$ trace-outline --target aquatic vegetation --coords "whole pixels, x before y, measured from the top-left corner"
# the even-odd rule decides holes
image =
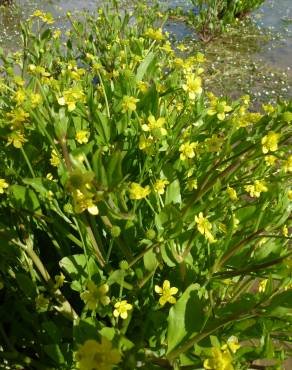
[[[35,369],[136,369],[182,368],[231,369],[251,368],[254,360],[270,358],[279,366],[289,354],[287,343],[291,340],[291,209],[292,205],[291,160],[292,102],[280,102],[253,110],[253,98],[245,94],[237,100],[219,96],[205,87],[207,60],[201,52],[179,57],[163,29],[165,19],[156,8],[137,3],[130,13],[121,11],[116,1],[110,6],[78,19],[68,14],[71,30],[56,37],[50,24],[54,21],[49,14],[37,13],[22,27],[23,49],[15,53],[1,54],[0,137],[2,145],[0,175],[0,292],[1,299],[0,356],[5,366]]]

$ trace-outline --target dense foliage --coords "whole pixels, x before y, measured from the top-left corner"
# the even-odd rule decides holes
[[[265,0],[190,0],[194,6],[194,9],[189,14],[191,22],[193,23],[201,39],[205,41],[209,41],[225,30],[230,25],[249,14],[252,11],[260,6]]]
[[[272,359],[274,368],[279,368],[287,355],[291,338],[291,248],[289,232],[292,195],[291,182],[292,163],[291,146],[292,103],[284,102],[263,107],[261,112],[250,112],[248,95],[234,102],[204,91],[204,56],[200,54],[180,57],[181,44],[176,50],[162,31],[163,17],[157,10],[140,4],[129,15],[116,7],[101,10],[78,21],[68,14],[72,29],[62,36],[60,29],[52,28],[54,21],[50,15],[37,11],[23,28],[23,50],[10,55],[1,54],[0,109],[1,166],[0,171],[0,359],[13,368],[106,370],[113,369],[193,369],[200,368],[220,370],[248,369],[256,359]]]

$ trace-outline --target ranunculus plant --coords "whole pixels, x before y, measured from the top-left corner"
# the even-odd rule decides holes
[[[291,199],[291,138],[292,104],[283,102],[273,106],[266,106],[257,113],[249,109],[249,98],[245,96],[236,101],[204,91],[204,58],[202,54],[179,57],[163,30],[163,19],[157,9],[138,4],[129,12],[122,11],[114,5],[78,19],[68,14],[71,27],[65,34],[52,27],[52,17],[39,11],[23,27],[23,49],[13,54],[1,54],[0,110],[1,167],[0,172],[0,314],[0,358],[9,368],[106,370],[113,369],[250,369],[255,360],[269,359],[278,367],[288,354],[288,343],[291,338]]]

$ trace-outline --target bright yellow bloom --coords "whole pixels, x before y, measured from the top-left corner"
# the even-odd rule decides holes
[[[194,74],[188,74],[186,77],[186,83],[182,85],[183,90],[187,92],[188,92],[189,99],[194,100],[196,99],[196,96],[201,94],[203,90],[202,87],[202,79]]]
[[[231,200],[236,201],[238,200],[237,194],[235,189],[229,186],[227,188],[227,192]]]
[[[113,314],[115,317],[119,317],[119,316],[123,319],[127,319],[128,315],[128,311],[132,310],[132,306],[133,307],[131,304],[127,303],[127,300],[123,300],[118,302],[114,305],[115,311],[114,309]]]
[[[105,294],[107,294],[109,290],[109,286],[106,284],[102,284],[101,286],[97,286],[94,282],[90,280],[87,284],[87,290],[80,294],[81,299],[83,300],[87,308],[91,310],[96,310],[96,309],[100,304],[104,306],[109,304],[110,302],[110,298]]]
[[[152,115],[151,114],[148,118],[148,124],[143,124],[142,126],[142,130],[147,132],[150,131],[154,133],[152,134],[158,134],[158,136],[163,135],[161,136],[165,136],[167,133],[166,129],[162,126],[165,124],[165,118],[163,117],[161,117],[156,120],[154,116]]]
[[[154,139],[151,135],[146,138],[144,136],[140,136],[139,141],[139,148],[140,150],[144,150],[147,154],[152,154],[153,150]]]
[[[4,180],[6,179],[0,179],[0,194],[3,194],[4,193],[4,189],[8,188],[9,184]]]
[[[42,101],[42,96],[40,94],[36,93],[32,93],[30,96],[30,100],[32,108],[34,108],[39,105]]]
[[[58,101],[59,105],[63,106],[67,105],[68,107],[68,111],[70,112],[76,109],[76,103],[81,102],[85,102],[85,96],[83,91],[81,87],[77,86],[75,86],[65,91],[63,91],[63,95],[62,96],[58,98]]]
[[[283,236],[288,237],[289,233],[289,231],[287,225],[284,225],[282,229],[282,232]]]
[[[88,143],[89,138],[90,134],[91,133],[87,130],[80,130],[76,132],[75,138],[77,142],[81,144],[86,143]]]
[[[124,96],[122,102],[122,111],[123,113],[127,112],[131,112],[136,110],[136,103],[139,102],[139,99],[136,98],[131,96]]]
[[[181,152],[180,154],[180,158],[181,160],[185,160],[188,158],[190,159],[195,157],[195,153],[197,148],[198,148],[199,143],[198,142],[194,142],[190,143],[189,141],[180,146],[179,151]]]
[[[54,22],[54,20],[51,13],[44,13],[44,12],[40,10],[36,10],[31,16],[33,18],[39,18],[45,23],[49,24],[53,24]]]
[[[214,347],[212,349],[212,358],[206,359],[203,364],[204,368],[204,369],[211,370],[233,370],[234,368],[232,364],[232,360],[233,360],[232,356],[229,350],[223,351],[220,348]]]
[[[59,28],[57,29],[53,32],[53,39],[59,39],[61,35],[61,31]]]
[[[99,211],[98,207],[96,205],[93,201],[90,194],[86,195],[83,193],[78,189],[74,192],[73,196],[75,203],[75,212],[77,213],[81,213],[87,210],[90,214],[95,216],[98,215]]]
[[[291,200],[292,200],[292,190],[289,190],[287,194],[288,195],[288,199]]]
[[[79,370],[91,370],[95,369],[102,370],[112,370],[113,366],[118,364],[122,360],[118,350],[112,348],[112,343],[106,338],[102,336],[101,343],[97,342],[98,341],[92,339],[88,340],[80,347],[76,353],[75,357],[78,362],[77,366]]]
[[[261,293],[264,293],[266,289],[266,284],[267,286],[268,279],[265,279],[263,280],[259,283],[258,291]]]
[[[150,191],[150,186],[148,185],[145,187],[144,188],[140,185],[138,183],[132,182],[130,186],[129,192],[130,194],[130,199],[139,200],[145,198],[150,194],[151,190]]]
[[[213,116],[213,115],[217,115],[217,118],[221,121],[225,119],[226,115],[225,113],[227,113],[231,111],[232,109],[232,107],[228,105],[226,101],[221,101],[216,98],[212,99],[211,99],[210,103],[211,107],[207,112],[207,114]]]
[[[240,347],[240,343],[239,345],[238,339],[237,337],[232,335],[232,336],[228,338],[227,343],[228,346],[232,353],[236,353],[236,352]],[[221,349],[225,349],[223,347],[225,346],[222,346]]]
[[[248,112],[246,114],[244,108],[239,116],[241,117],[235,116],[233,121],[235,122],[238,127],[247,127],[247,126],[255,124],[263,117],[262,114],[258,113]]]
[[[263,137],[261,141],[262,145],[262,150],[264,154],[268,153],[269,151],[273,152],[277,151],[278,147],[278,142],[280,138],[280,134],[270,131],[267,135]]]
[[[146,82],[140,81],[137,83],[137,86],[140,92],[144,93],[146,92],[148,88],[148,84]]]
[[[283,167],[285,172],[292,172],[292,155],[290,155],[284,163]]]
[[[155,192],[156,192],[161,195],[164,194],[166,185],[169,184],[169,181],[165,179],[160,179],[156,181],[153,187],[154,187]]]
[[[265,158],[265,163],[266,161],[267,165],[272,166],[274,166],[277,159],[277,157],[273,155],[266,155]]]
[[[20,89],[16,91],[14,96],[13,99],[17,104],[17,105],[21,105],[25,100],[26,98],[26,94],[24,90],[22,89]]]
[[[251,198],[252,197],[256,197],[256,198],[260,197],[261,192],[267,192],[268,190],[268,189],[263,181],[257,180],[256,180],[253,185],[248,185],[244,186],[245,190],[250,193]]]
[[[10,145],[12,142],[12,144],[15,148],[20,149],[27,140],[25,138],[24,134],[21,133],[21,131],[13,131],[8,137],[8,141],[7,145]]]
[[[195,221],[197,224],[198,231],[203,235],[204,235],[207,240],[211,243],[213,243],[217,241],[214,237],[211,232],[212,226],[208,219],[204,217],[202,212],[200,212],[198,216],[195,216]]]
[[[188,179],[187,183],[187,187],[189,191],[194,190],[198,188],[197,179]]]
[[[262,105],[263,110],[267,113],[270,114],[274,112],[275,112],[275,108],[271,105],[269,104],[267,105]]]
[[[145,36],[149,37],[151,39],[158,41],[162,41],[166,38],[165,37],[162,32],[162,30],[163,29],[159,28],[155,30],[152,28],[147,28],[149,29],[145,32]]]
[[[51,153],[51,155],[50,162],[52,166],[57,167],[58,167],[60,163],[60,159],[55,149],[53,149]]]
[[[176,294],[177,294],[178,290],[176,287],[170,287],[170,282],[167,280],[166,279],[163,283],[162,288],[157,285],[155,285],[155,292],[159,294],[161,296],[159,300],[160,305],[163,306],[168,302],[168,303],[175,304],[176,302],[176,298],[172,296]]]
[[[7,113],[7,117],[10,119],[11,127],[12,129],[16,128],[20,128],[24,122],[26,122],[29,117],[29,113],[25,112],[22,108],[17,108],[12,111]]]

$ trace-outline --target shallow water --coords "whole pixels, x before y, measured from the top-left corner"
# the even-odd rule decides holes
[[[263,6],[253,14],[253,18],[255,25],[255,29],[254,40],[249,39],[247,43],[245,42],[246,47],[241,47],[241,40],[233,41],[234,45],[228,45],[228,54],[220,57],[227,60],[227,65],[231,67],[231,71],[226,71],[227,74],[234,74],[236,79],[236,69],[232,70],[232,66],[236,65],[238,58],[244,59],[249,66],[239,65],[237,70],[244,68],[254,70],[250,80],[254,94],[262,95],[262,89],[267,88],[265,94],[274,94],[274,99],[277,96],[288,98],[292,97],[292,45],[292,0],[267,0]],[[34,10],[39,9],[50,12],[56,17],[61,17],[60,24],[65,26],[65,12],[86,9],[93,11],[104,1],[98,0],[72,0],[68,1],[62,0],[53,0],[49,1],[43,0],[14,0],[15,7],[9,8],[0,7],[0,46],[6,50],[15,50],[20,43],[19,30],[19,24],[26,19],[32,14]],[[175,33],[178,39],[182,40],[188,35],[192,41],[190,43],[195,43],[195,36],[192,30],[181,22],[173,21],[167,24],[167,29]],[[177,0],[160,0],[162,7],[173,7],[180,6],[185,9],[192,6],[189,1]],[[266,29],[270,31],[271,36],[268,42],[264,41],[257,41],[257,27],[261,29]],[[219,60],[214,61],[214,68],[218,68],[222,63],[219,55]],[[214,50],[220,47],[220,42],[214,45]],[[284,85],[279,93],[277,87],[280,85]],[[258,77],[263,74],[261,68],[265,70],[265,76]],[[260,83],[254,83],[260,79]],[[249,92],[247,87],[245,92]],[[252,66],[254,62],[256,67]],[[246,79],[245,75],[242,79]]]

